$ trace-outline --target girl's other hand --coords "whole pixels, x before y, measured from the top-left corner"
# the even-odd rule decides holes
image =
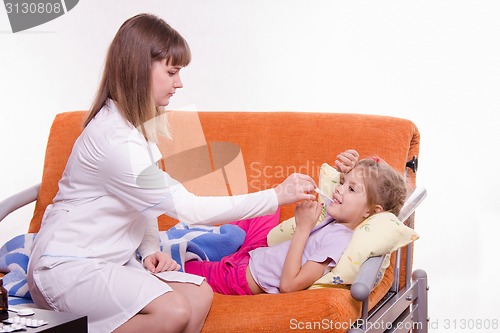
[[[359,158],[359,154],[356,150],[352,149],[345,151],[338,155],[337,154],[337,159],[335,162],[338,171],[344,173],[348,173],[356,164]]]

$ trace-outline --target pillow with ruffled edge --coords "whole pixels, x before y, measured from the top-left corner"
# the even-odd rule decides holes
[[[353,236],[350,242],[336,266],[329,272],[313,284],[310,289],[322,287],[329,287],[344,284],[352,284],[359,270],[362,263],[372,256],[387,255],[377,276],[375,287],[380,282],[386,270],[390,263],[390,254],[398,248],[406,245],[419,238],[418,234],[412,229],[403,224],[394,214],[388,212],[384,212],[372,216],[363,221],[354,231]],[[320,167],[319,188],[329,196],[332,196],[333,192],[340,181],[340,174],[336,169],[325,163]],[[292,238],[295,229],[295,218],[293,217],[284,221],[270,231],[267,238],[269,247]],[[326,217],[326,208],[325,207],[318,221],[319,223]],[[324,202],[323,198],[319,195],[318,202]]]
[[[391,253],[400,248],[418,239],[419,235],[415,231],[404,224],[393,214],[389,212],[382,212],[369,217],[360,224],[354,231],[352,238],[337,265],[329,272],[317,281],[311,288],[319,286],[326,286],[340,284],[352,284],[359,271],[361,264],[370,257],[382,255],[387,255],[377,278],[376,286],[383,276],[390,262],[389,258]]]

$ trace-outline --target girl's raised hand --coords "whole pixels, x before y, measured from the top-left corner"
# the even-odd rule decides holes
[[[320,215],[321,215],[323,205],[316,201],[308,200],[300,203],[296,205],[295,210],[295,218],[297,229],[303,229],[308,231],[312,230],[317,223]]]
[[[337,159],[335,163],[337,170],[343,173],[348,173],[356,164],[359,158],[359,154],[356,150],[352,149],[349,149],[337,155]]]

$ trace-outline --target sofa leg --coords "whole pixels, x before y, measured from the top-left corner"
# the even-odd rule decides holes
[[[424,270],[418,269],[413,272],[412,277],[414,281],[414,284],[417,284],[417,296],[415,304],[416,308],[413,313],[414,333],[428,333],[428,293],[427,274]]]

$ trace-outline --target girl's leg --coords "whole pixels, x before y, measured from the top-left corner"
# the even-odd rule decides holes
[[[218,262],[198,261],[190,261],[186,262],[184,267],[186,272],[205,277],[208,283],[215,292],[228,295],[251,295],[252,293],[248,285],[246,277],[246,269],[248,265],[250,257],[248,253],[255,248],[267,246],[267,235],[271,229],[279,223],[279,218],[280,210],[278,209],[275,213],[270,215],[233,222],[232,224],[236,225],[243,229],[246,233],[244,242],[238,251],[230,255],[223,258]]]
[[[279,224],[280,212],[280,208],[278,208],[276,212],[272,214],[264,216],[238,221],[230,223],[236,225],[246,232],[245,239],[240,249],[241,249],[247,252],[258,247],[263,247],[267,246],[267,236],[271,229],[272,229]]]
[[[205,281],[199,286],[188,283],[169,283],[173,291],[164,294],[155,299],[143,308],[140,312],[114,331],[116,333],[139,332],[200,332],[202,328],[210,307],[213,296],[213,292]]]
[[[246,278],[246,270],[250,257],[248,253],[239,251],[231,255],[224,257],[221,261],[217,262],[199,261],[190,261],[185,263],[185,272],[205,277],[206,280],[215,293],[229,295],[250,295],[253,293],[249,288]]]

